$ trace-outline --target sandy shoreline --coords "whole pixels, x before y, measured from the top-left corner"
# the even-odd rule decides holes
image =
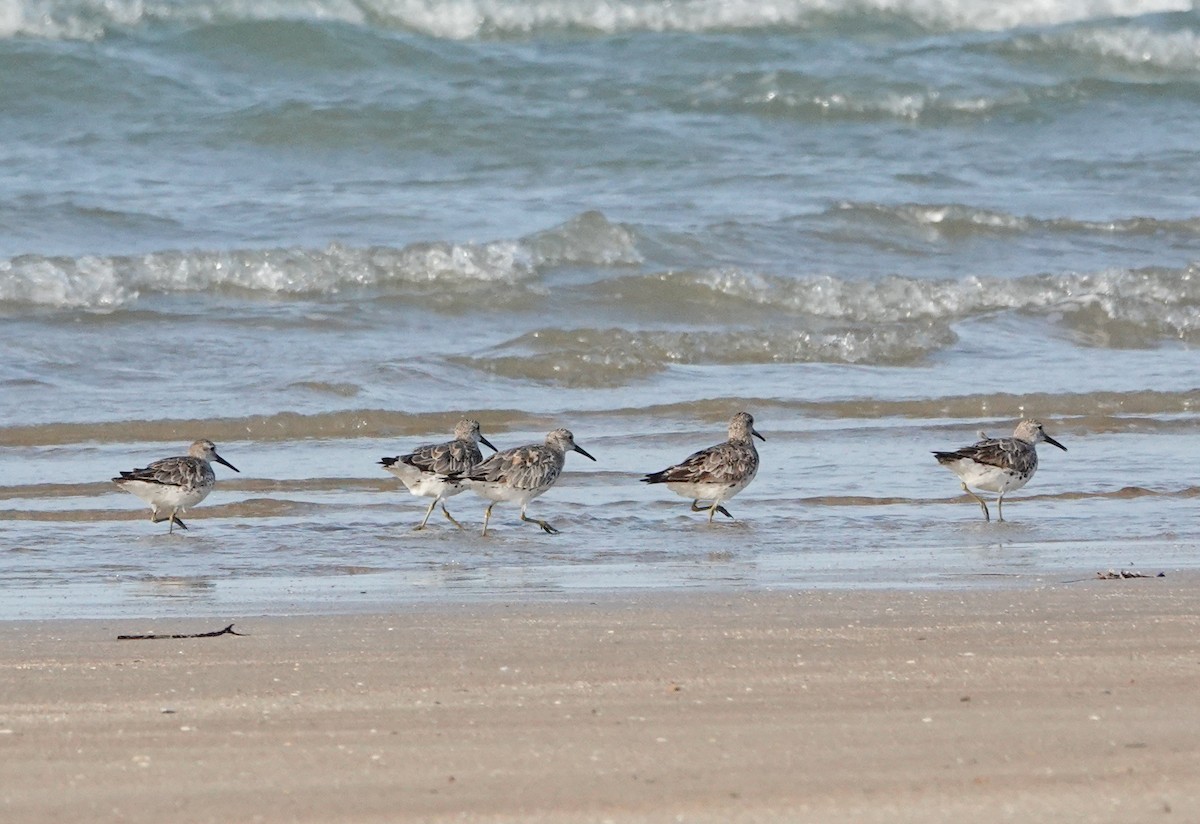
[[[655,593],[527,604],[409,605],[390,615],[235,619],[245,637],[117,642],[118,633],[218,629],[225,621],[84,620],[0,623],[0,818],[7,822],[124,821],[762,821],[1200,821],[1199,576],[1169,577],[997,591],[834,591],[732,594]]]

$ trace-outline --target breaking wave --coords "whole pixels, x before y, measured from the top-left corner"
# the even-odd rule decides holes
[[[166,0],[13,0],[0,6],[0,38],[17,36],[72,39],[100,39],[111,30],[158,24],[198,25],[241,21],[306,20],[407,30],[445,39],[526,36],[566,30],[606,34],[673,31],[696,33],[771,28],[805,29],[831,21],[872,21],[913,26],[934,31],[961,30],[993,31],[1190,10],[1186,0],[1015,0],[1001,4],[990,0],[755,0],[682,0],[670,3],[653,0],[612,0],[600,3],[579,0],[312,0],[308,2],[227,0],[205,0],[183,3]]]
[[[0,302],[68,309],[109,310],[133,303],[140,295],[223,291],[265,297],[370,300],[377,295],[396,295],[411,305],[470,318],[509,308],[525,312],[536,309],[552,319],[486,352],[459,357],[459,362],[498,375],[570,383],[583,371],[606,371],[613,382],[652,374],[672,364],[816,362],[898,365],[916,362],[956,343],[955,324],[1008,313],[1061,329],[1079,345],[1106,348],[1145,348],[1167,342],[1200,345],[1200,263],[1181,268],[1158,267],[1004,277],[925,278],[895,275],[872,279],[832,275],[790,275],[731,268],[646,271],[629,231],[591,212],[565,226],[515,242],[477,245],[422,244],[403,248],[299,250],[217,253],[163,253],[129,258],[20,258],[0,263]],[[1003,215],[977,225],[978,214],[957,218],[959,231],[1022,231]],[[335,381],[304,384],[313,391],[353,397],[355,385]],[[1143,231],[1137,220],[1096,231]],[[947,222],[916,214],[907,217],[949,230]]]
[[[1082,26],[1073,30],[1059,31],[1017,38],[1013,44],[1017,52],[1052,55],[1072,54],[1110,64],[1117,68],[1150,70],[1176,73],[1193,72],[1200,67],[1200,37],[1192,30],[1163,31],[1139,26],[1108,28]]]
[[[688,304],[698,304],[696,318],[706,309],[731,300],[739,303],[749,321],[752,308],[772,311],[778,320],[794,319],[866,325],[888,337],[888,324],[904,324],[904,334],[915,335],[913,351],[953,342],[948,336],[934,332],[923,344],[917,327],[929,324],[948,324],[1008,311],[1055,320],[1062,317],[1069,327],[1096,337],[1095,344],[1138,347],[1166,339],[1200,344],[1200,274],[1194,264],[1184,269],[1154,268],[1135,270],[1116,269],[1093,273],[1036,275],[1009,279],[970,276],[958,279],[925,279],[896,276],[867,280],[830,276],[792,278],[735,269],[670,273],[614,280],[605,287],[613,302],[633,310],[649,301],[672,308],[671,318],[687,317]],[[755,329],[756,334],[769,336],[770,330]]]
[[[63,308],[111,308],[131,303],[144,294],[232,290],[271,295],[332,295],[353,288],[434,284],[452,289],[456,285],[468,290],[533,280],[539,269],[563,265],[629,266],[640,261],[631,230],[609,222],[597,212],[586,212],[560,226],[517,241],[499,241],[480,244],[420,243],[401,248],[377,247],[358,249],[335,244],[320,250],[296,248],[220,252],[170,251],[137,256],[85,256],[77,258],[29,255],[0,261],[0,302]]]
[[[868,282],[832,277],[793,279],[734,271],[683,273],[619,280],[609,304],[644,314],[650,300],[660,307],[659,328],[604,328],[589,326],[543,328],[520,335],[484,353],[453,357],[452,362],[510,379],[571,386],[615,386],[650,377],[674,365],[721,364],[833,363],[894,366],[915,365],[959,342],[954,324],[1008,312],[1059,327],[1079,345],[1098,348],[1149,348],[1171,340],[1191,345],[1200,344],[1200,279],[1192,269],[1101,272],[1083,275],[1050,275],[1011,279],[922,280],[897,276]],[[703,319],[720,311],[724,322],[715,329]]]

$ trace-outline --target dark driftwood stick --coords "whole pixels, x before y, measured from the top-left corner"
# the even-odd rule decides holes
[[[201,633],[185,634],[171,634],[163,635],[151,633],[147,634],[117,635],[117,640],[174,639],[199,638],[218,637],[216,636],[227,635],[244,636],[245,634],[234,631],[232,623],[221,630]]]

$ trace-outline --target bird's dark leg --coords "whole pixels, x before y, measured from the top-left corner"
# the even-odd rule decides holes
[[[727,509],[715,502],[711,506],[705,507],[699,506],[699,499],[692,501],[691,511],[696,512],[708,512],[709,516],[709,522],[711,523],[716,512],[719,512],[729,518],[734,519]]]
[[[985,516],[985,521],[990,521],[990,513],[985,501],[980,497],[969,489],[965,482],[962,483],[962,488],[968,495],[976,500],[980,505]]]
[[[558,534],[560,531],[544,521],[527,517],[524,506],[522,508],[520,515],[521,521],[536,523],[548,534]]]
[[[461,523],[458,522],[449,512],[445,505],[444,500],[442,503],[442,510],[446,518],[452,522],[456,526],[460,529],[464,529]]]
[[[709,513],[709,523],[711,523],[716,512],[720,512],[730,519],[734,519],[728,510],[714,501],[713,505],[708,509]]]
[[[496,502],[491,503],[485,511],[485,515],[482,532],[482,536],[486,536],[491,513],[494,506]]]
[[[439,499],[435,498],[431,503],[428,508],[423,519],[419,525],[414,528],[414,531],[418,531],[424,529],[433,510]]]

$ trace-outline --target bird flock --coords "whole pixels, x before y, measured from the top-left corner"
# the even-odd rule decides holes
[[[489,501],[484,514],[482,534],[486,537],[493,508],[501,502],[519,504],[521,521],[538,525],[545,533],[556,534],[560,531],[546,521],[527,516],[528,503],[551,489],[563,473],[567,452],[576,452],[593,461],[597,459],[576,443],[571,431],[561,428],[549,432],[543,441],[499,451],[482,433],[478,420],[464,419],[456,424],[452,441],[421,446],[409,453],[380,459],[379,465],[397,477],[413,495],[432,499],[417,529],[424,529],[437,504],[450,522],[463,529],[446,507],[446,500],[469,489]],[[761,462],[753,439],[766,440],[755,428],[753,416],[743,410],[730,419],[727,440],[695,452],[682,461],[639,479],[646,484],[660,484],[691,501],[692,512],[707,512],[709,524],[717,513],[734,518],[724,504],[753,482]],[[1044,442],[1066,451],[1066,447],[1046,433],[1042,422],[1023,418],[1009,438],[988,438],[952,451],[934,451],[935,460],[959,476],[963,490],[980,504],[986,521],[991,519],[986,501],[971,489],[997,493],[998,520],[1003,521],[1003,496],[1026,485],[1038,467],[1037,444]],[[204,438],[192,443],[187,455],[160,459],[143,468],[120,472],[113,482],[151,505],[151,522],[169,521],[168,533],[187,527],[178,516],[205,499],[216,483],[212,462],[240,471],[219,455],[213,442]],[[479,444],[489,447],[495,453],[484,458]]]

